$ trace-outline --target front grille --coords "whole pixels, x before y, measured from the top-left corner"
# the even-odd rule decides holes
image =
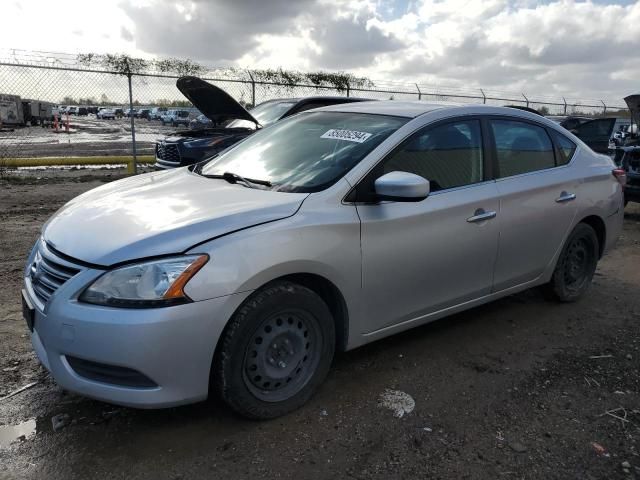
[[[129,368],[100,363],[70,356],[66,356],[67,361],[73,370],[80,376],[98,382],[128,387],[143,388],[154,388],[158,386],[153,380],[138,371]]]
[[[163,161],[168,162],[174,163],[179,165],[180,161],[180,156],[178,146],[173,144],[166,144],[162,142],[158,142],[156,145],[156,158]]]
[[[58,288],[75,275],[81,271],[80,267],[62,258],[47,247],[46,243],[42,239],[39,243],[35,258],[30,267],[29,273],[33,291],[37,298],[45,305]]]

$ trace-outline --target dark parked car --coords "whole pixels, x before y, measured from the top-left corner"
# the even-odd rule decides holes
[[[625,206],[629,202],[636,202],[640,203],[640,146],[628,146],[624,147],[619,147],[615,149],[614,163],[625,172],[626,180],[624,191]]]
[[[207,117],[203,114],[200,114],[195,118],[190,121],[189,125],[191,129],[201,129],[201,128],[213,126],[213,122]]]
[[[589,117],[570,115],[551,115],[546,117],[559,124],[563,127],[568,130],[574,129],[580,125],[589,121],[594,120]]]
[[[148,119],[151,111],[150,109],[139,109],[134,113],[135,118],[144,118]]]
[[[561,125],[579,138],[595,151],[599,153],[607,154],[610,147],[610,141],[613,135],[615,126],[618,118],[612,117],[594,118],[571,116],[548,116],[549,119]]]
[[[156,167],[164,169],[190,165],[211,157],[250,135],[258,129],[282,119],[303,111],[330,105],[368,100],[348,97],[324,96],[270,100],[262,103],[248,111],[223,90],[196,77],[181,77],[177,82],[177,86],[187,99],[211,121],[211,126],[172,133],[156,143]]]

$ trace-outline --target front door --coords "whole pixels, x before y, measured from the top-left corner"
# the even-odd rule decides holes
[[[490,293],[498,240],[499,199],[494,181],[485,181],[486,175],[480,121],[473,119],[453,121],[425,128],[414,134],[378,165],[364,182],[373,180],[392,171],[404,171],[420,175],[430,181],[431,195],[419,202],[384,202],[358,203],[357,208],[361,221],[361,230],[363,302],[367,320],[365,334],[411,320],[418,320],[425,315]]]

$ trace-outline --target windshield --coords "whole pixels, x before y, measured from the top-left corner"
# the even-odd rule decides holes
[[[273,190],[292,192],[312,192],[321,190],[333,184],[360,161],[379,144],[406,122],[406,118],[357,113],[329,112],[310,112],[288,118],[256,133],[206,164],[201,173],[208,175],[221,175],[227,171],[250,179],[265,180],[271,183]]]
[[[293,106],[296,102],[284,101],[274,101],[263,103],[250,110],[251,115],[258,121],[261,126],[266,126],[276,121]],[[228,127],[234,128],[238,127],[247,128],[255,128],[255,124],[253,122],[246,120],[235,120],[229,123]]]

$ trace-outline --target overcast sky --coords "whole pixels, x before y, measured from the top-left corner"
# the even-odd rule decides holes
[[[187,57],[214,66],[231,65],[258,68],[290,68],[302,70],[343,70],[381,80],[409,81],[430,84],[565,95],[569,97],[617,99],[640,90],[640,1],[576,1],[482,0],[474,1],[390,0],[76,0],[2,0],[2,27],[0,31],[0,47],[65,52],[127,53],[139,56],[164,56]]]

